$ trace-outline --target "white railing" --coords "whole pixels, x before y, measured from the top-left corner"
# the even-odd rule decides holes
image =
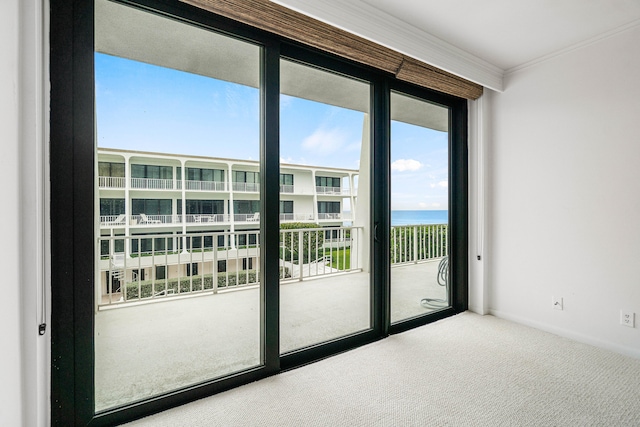
[[[185,183],[185,189],[191,191],[213,191],[222,192],[227,191],[227,187],[225,182],[209,181],[198,181],[187,180]],[[178,189],[181,189],[181,184],[182,183],[178,182]]]
[[[318,213],[318,219],[321,220],[338,220],[343,219],[343,214],[341,213]]]
[[[280,221],[286,222],[295,221],[312,221],[313,219],[313,214],[311,213],[281,213],[280,216]]]
[[[294,185],[280,185],[280,193],[294,193],[295,191]]]
[[[121,226],[125,225],[126,221],[126,217],[125,213],[120,215],[112,215],[100,216],[100,227],[112,227]]]
[[[259,213],[253,213],[251,214],[234,214],[234,221],[237,222],[253,222],[255,223],[259,222],[260,218]]]
[[[246,192],[259,192],[260,187],[260,183],[251,183],[237,182],[233,182],[232,189],[233,187],[233,191]]]
[[[260,237],[258,231],[197,233],[172,235],[161,234],[138,236],[102,237],[98,238],[100,280],[95,292],[99,306],[156,300],[190,294],[212,294],[221,290],[242,288],[259,284],[260,272]],[[280,281],[291,281],[348,272],[361,271],[357,252],[358,242],[363,242],[361,227],[336,227],[329,230],[323,228],[280,230]]]
[[[142,178],[141,178],[131,178],[131,189],[152,189],[157,190],[174,189],[174,181],[171,179]]]
[[[130,225],[150,225],[173,224],[181,224],[183,219],[181,215],[155,215],[139,214],[131,216],[130,221]]]
[[[350,195],[350,188],[332,187],[316,186],[316,192],[317,194],[326,195]]]
[[[230,223],[230,215],[226,214],[198,214],[196,215],[186,215],[186,221],[188,224],[193,223],[193,224],[204,223]]]
[[[433,225],[418,225],[396,226],[391,227],[390,247],[391,264],[398,264],[415,263],[428,260],[435,259],[448,255],[448,224],[435,224]]]
[[[98,184],[100,188],[125,188],[126,184],[126,178],[124,177],[99,176],[98,179],[99,183]]]

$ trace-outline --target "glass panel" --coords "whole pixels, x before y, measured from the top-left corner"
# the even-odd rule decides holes
[[[448,216],[449,196],[448,109],[406,95],[391,92],[391,221],[390,251],[391,259],[391,321],[396,322],[430,313],[450,306],[448,272]]]
[[[98,172],[106,174],[109,161],[118,158],[121,166],[111,163],[111,175],[125,177],[122,188],[96,188],[97,207],[112,215],[99,219],[95,211],[96,243],[100,253],[95,274],[95,409],[99,412],[261,365],[261,292],[258,269],[260,256],[258,222],[234,221],[233,189],[183,182],[187,180],[206,181],[224,180],[224,164],[253,175],[259,170],[260,130],[260,47],[106,0],[96,0],[95,77]],[[250,194],[243,192],[249,213],[260,206],[259,186],[253,186]],[[238,246],[238,235],[243,235],[243,247]]]
[[[356,194],[353,184],[356,176],[362,175],[361,183],[369,183],[369,123],[370,87],[367,83],[282,59],[281,64],[281,189],[280,193],[281,209],[280,251],[281,265],[280,310],[280,349],[283,354],[361,331],[370,329],[369,216],[369,185],[361,185]],[[324,191],[329,174],[329,184],[345,182],[345,191]],[[291,184],[295,183],[295,188],[283,188],[287,174],[291,176]],[[332,227],[333,232],[326,234],[326,227]]]

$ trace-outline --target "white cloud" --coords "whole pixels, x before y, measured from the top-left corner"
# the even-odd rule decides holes
[[[313,154],[322,156],[326,156],[334,153],[340,150],[345,146],[347,135],[344,131],[337,129],[326,130],[322,129],[317,129],[314,133],[305,138],[302,143],[302,147]]]
[[[392,170],[401,172],[408,171],[416,171],[422,168],[424,166],[419,161],[412,159],[401,159],[394,161],[391,165]]]
[[[437,183],[434,183],[430,184],[430,187],[433,188],[438,187],[447,188],[448,186],[448,181],[441,181]]]
[[[420,209],[421,208],[426,208],[430,206],[427,203],[421,202],[419,204]]]

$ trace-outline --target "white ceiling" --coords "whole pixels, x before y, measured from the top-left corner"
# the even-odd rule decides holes
[[[640,0],[322,0],[270,0],[336,26],[493,89],[502,90],[502,78],[504,73],[630,27],[640,24]]]
[[[640,0],[425,0],[361,0],[365,3],[427,32],[504,70],[508,70],[628,25],[640,19]]]

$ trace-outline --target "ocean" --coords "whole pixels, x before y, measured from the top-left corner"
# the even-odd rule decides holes
[[[391,225],[394,226],[423,224],[448,224],[448,210],[395,210],[391,212]]]

